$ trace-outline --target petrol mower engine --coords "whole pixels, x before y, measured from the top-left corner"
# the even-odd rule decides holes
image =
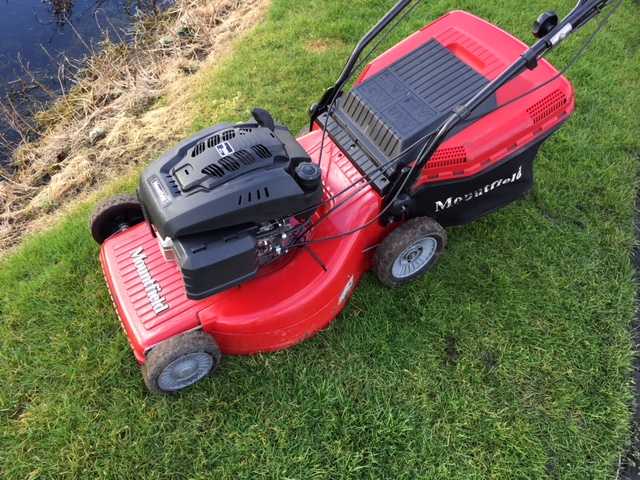
[[[309,218],[314,212],[322,197],[321,171],[287,129],[274,121],[265,110],[253,109],[254,121],[237,125],[223,123],[192,136],[164,154],[144,171],[137,193],[145,216],[153,235],[157,237],[166,260],[178,262],[187,298],[201,299],[246,281],[256,275],[259,267],[285,253],[292,237],[292,229]]]

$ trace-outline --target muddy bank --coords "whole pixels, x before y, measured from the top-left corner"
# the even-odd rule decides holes
[[[155,22],[139,22],[134,42],[128,45],[112,43],[90,58],[74,89],[47,111],[38,113],[35,119],[40,141],[24,144],[15,151],[12,161],[14,172],[0,171],[0,257],[16,245],[26,236],[52,223],[52,218],[67,211],[76,204],[123,175],[143,167],[150,159],[183,137],[190,127],[194,99],[193,86],[199,75],[203,75],[221,59],[233,39],[251,29],[262,19],[268,6],[269,0],[178,0],[173,8]]]

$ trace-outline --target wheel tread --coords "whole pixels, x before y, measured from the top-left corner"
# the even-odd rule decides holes
[[[416,217],[407,221],[402,225],[391,232],[380,244],[374,255],[372,269],[382,284],[388,287],[392,287],[407,283],[411,280],[427,273],[438,261],[447,243],[447,235],[445,230],[435,219],[428,217]],[[393,265],[403,252],[413,244],[427,237],[435,238],[437,242],[437,250],[431,259],[413,273],[402,278],[396,277],[393,273]]]
[[[213,358],[213,363],[211,368],[207,375],[213,374],[220,366],[222,359],[221,352],[214,338],[206,332],[199,330],[184,333],[169,339],[155,347],[149,352],[142,368],[143,379],[148,389],[153,393],[160,395],[170,395],[182,389],[170,391],[165,390],[160,387],[158,383],[158,379],[164,370],[175,361],[187,355],[198,352],[205,352]],[[187,385],[182,388],[186,388],[191,385]]]

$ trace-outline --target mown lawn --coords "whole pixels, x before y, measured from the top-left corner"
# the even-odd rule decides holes
[[[636,182],[640,152],[640,34],[640,7],[626,1],[568,75],[576,87],[577,110],[570,122],[545,144],[536,162],[537,185],[527,197],[471,225],[449,229],[449,249],[430,275],[405,287],[388,290],[368,273],[339,317],[326,330],[298,346],[278,353],[248,357],[227,357],[217,375],[168,399],[149,395],[114,312],[100,270],[97,247],[86,228],[90,204],[52,230],[32,239],[0,265],[0,477],[10,479],[43,478],[312,479],[483,479],[613,479],[630,441],[632,390],[629,384],[633,347],[629,331],[636,289],[630,257],[633,249]],[[274,0],[267,19],[257,30],[239,42],[232,56],[202,80],[198,106],[194,108],[194,130],[219,121],[243,121],[255,105],[268,109],[295,132],[305,124],[307,109],[339,73],[352,45],[391,5],[389,1]],[[573,5],[572,1],[486,2],[440,0],[422,6],[390,43],[451,9],[466,9],[530,42],[529,26],[539,13],[552,7],[565,14]],[[565,65],[596,25],[589,25],[549,57],[558,67]],[[135,179],[123,179],[117,190],[134,191]]]

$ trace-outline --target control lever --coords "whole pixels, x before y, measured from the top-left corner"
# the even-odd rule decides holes
[[[542,38],[552,31],[558,24],[559,19],[557,14],[553,11],[549,11],[541,14],[534,23],[532,27],[532,33],[534,37],[538,39]]]

